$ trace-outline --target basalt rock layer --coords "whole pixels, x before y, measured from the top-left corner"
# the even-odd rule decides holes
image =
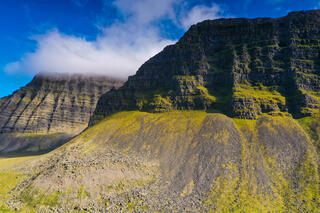
[[[199,109],[210,111],[218,111],[233,117],[254,119],[263,113],[275,114],[279,112],[288,112],[296,117],[314,114],[320,107],[320,15],[320,10],[293,12],[282,18],[232,19],[222,19],[205,21],[191,27],[187,33],[175,44],[167,47],[161,52],[143,64],[134,76],[129,77],[128,81],[119,90],[113,90],[103,95],[99,101],[92,120],[92,125],[96,121],[113,112],[123,110],[139,110],[151,112],[161,112],[176,109],[180,110]]]
[[[19,144],[23,147],[35,145],[30,138],[36,138],[38,134],[51,134],[50,138],[58,138],[56,137],[51,137],[53,133],[57,136],[63,136],[64,140],[68,137],[73,136],[79,133],[88,126],[89,120],[96,106],[97,101],[102,94],[108,91],[112,88],[122,85],[122,81],[100,76],[93,76],[95,77],[76,75],[54,74],[41,74],[34,77],[34,79],[27,85],[18,90],[11,95],[0,99],[0,141],[1,139],[0,151],[9,150],[13,150],[13,144]],[[19,134],[19,138],[15,135],[8,137],[11,133],[25,133],[25,137]],[[10,138],[13,140],[9,144]],[[21,143],[17,143],[18,139]]]

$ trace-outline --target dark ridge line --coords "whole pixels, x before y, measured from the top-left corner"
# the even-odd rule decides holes
[[[93,104],[97,101],[95,101],[97,97],[96,98],[96,94],[92,94],[94,95],[90,95],[90,105],[95,105]],[[95,110],[96,109],[92,107],[91,109],[90,107],[90,117],[92,116]],[[101,93],[101,89],[100,91],[98,87],[99,93],[100,95]],[[90,118],[89,119],[90,122]]]
[[[61,93],[60,91],[54,100],[54,104],[49,120],[47,129],[47,133],[48,133],[51,127],[51,124],[53,120],[54,115],[57,109],[59,98],[60,98],[62,94],[62,90]]]
[[[297,114],[300,114],[298,107],[295,103],[295,97],[298,93],[299,95],[299,85],[297,84],[297,80],[295,79],[297,72],[296,74],[296,70],[291,70],[291,62],[290,60],[286,60],[286,66],[287,72],[292,72],[292,74],[288,76],[290,77],[286,83],[288,84],[284,85],[286,90],[284,94],[284,95],[286,99],[286,106],[288,110],[288,114],[289,112],[293,117],[300,116]],[[289,46],[289,57],[290,59],[293,54],[293,50],[290,44]]]
[[[89,99],[90,99],[89,102],[90,105],[94,105],[96,98],[96,94],[92,91],[96,91],[97,90],[100,97],[102,93],[100,89],[100,86],[96,86],[98,87],[94,89],[93,86],[92,88],[90,82],[89,84],[89,94],[90,92]],[[94,111],[93,107],[91,107],[90,110],[90,115],[88,123],[90,121],[90,117],[91,117]]]
[[[31,98],[31,99],[21,112],[15,121],[12,127],[14,129],[15,128],[18,121],[20,119],[22,115],[25,111],[30,105],[36,96],[36,94],[35,96],[33,92]]]
[[[7,108],[7,106],[11,103],[11,99],[8,99],[1,105],[0,110],[1,108],[1,112],[3,108]]]
[[[90,116],[91,114],[90,118],[89,116],[88,127],[91,119],[92,114],[93,115],[95,111],[100,98],[102,96],[112,90],[115,86],[108,86],[108,90],[105,94],[103,91],[103,86],[98,86],[95,90],[99,91],[97,92],[99,93],[90,93],[93,94],[90,98],[90,103],[91,105],[95,105],[95,107],[90,108]],[[110,81],[110,83],[114,83],[112,82]],[[98,94],[98,98],[97,96]],[[96,105],[95,103],[96,101]]]
[[[76,96],[73,95],[70,99],[71,101],[71,107],[73,108],[76,102]],[[74,117],[75,116],[75,112],[73,111],[71,111],[71,117]]]
[[[16,105],[15,109],[14,109],[10,115],[9,115],[7,120],[1,128],[1,129],[4,128],[8,128],[8,126],[7,126],[10,121],[12,120],[12,116],[16,113],[16,111],[19,107],[23,99],[26,95],[26,92],[22,94],[23,97],[20,96],[20,99]]]
[[[48,93],[46,93],[42,98],[40,101],[40,102],[33,110],[27,121],[26,125],[23,130],[22,132],[25,133],[26,130],[30,122],[31,118],[32,118],[39,107],[43,102],[48,95]]]
[[[8,102],[6,101],[10,100],[6,98],[8,97],[2,97],[4,98],[0,98],[0,109],[2,109],[2,106],[6,103]]]
[[[75,85],[75,88],[77,85],[77,89],[80,91],[80,95],[82,93],[86,94],[90,91],[86,89],[89,87],[90,89],[90,85],[88,81],[86,80],[83,81],[85,82],[81,82]],[[80,112],[81,114],[84,113],[85,103],[86,98],[82,99],[80,99],[81,101],[79,105]],[[82,96],[84,97],[81,96],[81,98],[86,97],[86,95]],[[84,84],[81,84],[82,83]],[[79,103],[79,100],[78,101]]]

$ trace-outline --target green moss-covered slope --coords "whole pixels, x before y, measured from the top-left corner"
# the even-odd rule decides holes
[[[0,199],[3,204],[3,209],[19,209],[27,212],[32,210],[48,212],[58,210],[68,212],[85,210],[92,211],[100,211],[147,212],[161,211],[192,212],[319,212],[319,191],[318,154],[316,136],[306,134],[310,121],[300,119],[301,125],[295,120],[285,115],[279,116],[262,115],[256,120],[233,119],[221,114],[198,111],[177,111],[155,114],[133,111],[117,113],[93,126],[63,146],[48,154],[28,159],[12,159],[10,163],[3,163],[9,159],[0,159],[0,178],[18,177],[15,181],[0,185],[7,188],[10,193],[0,193]]]

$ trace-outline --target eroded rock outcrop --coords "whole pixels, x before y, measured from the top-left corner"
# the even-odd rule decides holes
[[[36,146],[37,143],[33,143],[31,138],[38,137],[39,134],[50,134],[49,140],[60,137],[64,140],[79,133],[88,126],[89,120],[96,106],[97,101],[102,94],[108,91],[112,88],[116,88],[122,85],[123,81],[101,76],[89,76],[56,74],[41,74],[34,77],[34,79],[27,85],[18,90],[11,95],[0,99],[0,127],[1,139],[0,151],[9,150],[31,146]],[[25,133],[25,137],[14,135],[11,133]],[[51,137],[54,133],[57,137]],[[13,139],[11,144],[9,138]],[[53,143],[58,144],[58,140]]]
[[[243,118],[256,118],[263,113],[288,112],[297,117],[312,114],[320,107],[320,86],[319,63],[320,41],[320,10],[293,12],[282,18],[273,19],[269,18],[247,19],[221,19],[209,21],[205,21],[191,27],[187,33],[174,45],[169,46],[145,63],[121,88],[109,92],[100,99],[93,117],[92,123],[115,111],[128,110],[139,110],[153,112],[161,112],[176,109],[203,109],[209,111],[218,111],[231,116]]]

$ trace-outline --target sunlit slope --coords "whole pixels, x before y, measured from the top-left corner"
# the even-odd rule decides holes
[[[20,182],[26,178],[27,178],[25,173],[21,170],[17,171],[16,166],[22,166],[20,165],[36,157],[21,157],[19,158],[0,158],[0,212],[13,212],[14,208],[10,210],[9,206],[8,208],[8,203],[12,197],[11,191],[16,187]]]
[[[138,112],[123,112],[115,114],[93,126],[71,141],[51,153],[31,159],[24,159],[9,168],[4,168],[6,159],[0,161],[0,169],[4,170],[3,177],[10,175],[18,175],[17,181],[11,184],[18,186],[13,189],[5,184],[0,186],[10,188],[11,194],[0,194],[4,208],[16,208],[26,212],[34,210],[48,212],[59,209],[68,212],[84,209],[95,212],[106,208],[110,211],[169,211],[174,210],[179,212],[183,211],[254,212],[283,211],[294,212],[298,211],[315,212],[319,211],[319,192],[318,155],[314,144],[295,120],[285,116],[261,116],[257,121],[233,119],[221,114],[210,114],[199,111],[180,111],[157,114]]]

